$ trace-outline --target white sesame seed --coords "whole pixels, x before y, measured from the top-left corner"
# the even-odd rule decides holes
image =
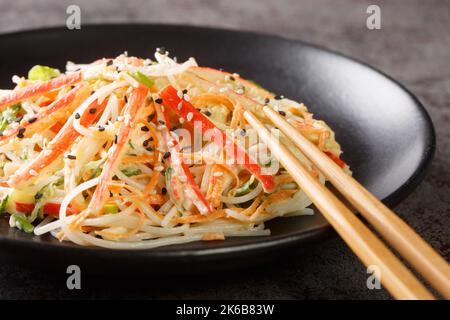
[[[156,171],[160,172],[164,170],[164,167],[162,166],[157,166],[153,169]]]
[[[215,177],[219,177],[223,175],[223,172],[214,172],[213,175]]]
[[[182,124],[183,124],[185,120],[183,120],[185,119],[180,117],[179,119],[179,123]]]
[[[223,87],[225,88],[221,88],[220,87],[219,92],[223,93],[229,90],[228,89],[228,88]]]
[[[180,110],[181,110],[182,106],[182,102],[180,101],[177,106],[177,109]]]
[[[182,182],[185,183],[183,182],[187,182],[187,177],[183,175],[180,175],[178,179]]]
[[[32,169],[30,171],[29,169],[29,174],[33,176],[37,176],[38,174],[38,172]]]
[[[160,125],[156,128],[159,130],[163,130],[167,127],[164,125]]]
[[[241,94],[245,93],[244,92],[244,90],[240,88],[236,90],[236,93]]]
[[[181,100],[183,96],[183,92],[179,90],[178,92],[177,90],[177,95]]]
[[[173,141],[169,141],[167,144],[169,148],[172,148],[174,145]]]
[[[188,94],[184,94],[183,97],[185,101],[189,101],[190,99],[189,95]]]
[[[187,121],[191,121],[193,118],[193,113],[191,112],[189,112],[186,117]]]

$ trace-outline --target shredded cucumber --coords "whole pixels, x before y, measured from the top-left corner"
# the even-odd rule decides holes
[[[105,213],[110,214],[115,214],[119,212],[119,209],[117,205],[115,204],[105,204],[103,207],[103,208],[105,212]]]
[[[31,80],[37,80],[46,81],[51,79],[60,75],[60,71],[57,69],[46,66],[38,65],[36,65],[30,69],[28,73],[28,79]]]
[[[258,182],[255,178],[256,177],[252,175],[250,179],[239,188],[236,190],[235,195],[237,197],[242,196],[249,193],[250,192],[256,187]]]
[[[6,206],[8,201],[9,195],[7,195],[3,197],[0,204],[0,216],[5,212]]]
[[[134,73],[129,73],[129,75],[133,77],[136,80],[147,87],[150,88],[154,85],[154,81],[152,80],[142,73],[138,71]]]
[[[21,104],[20,103],[7,107],[0,115],[0,132],[3,132],[8,126],[10,124],[16,120],[17,119],[17,115],[21,108]]]
[[[34,226],[28,221],[26,217],[20,214],[13,214],[11,217],[15,223],[16,226],[20,229],[28,233],[29,233],[33,232],[34,228]]]

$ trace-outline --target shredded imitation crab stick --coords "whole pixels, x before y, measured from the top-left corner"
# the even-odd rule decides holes
[[[134,89],[130,96],[129,102],[125,107],[123,112],[124,118],[116,136],[114,145],[109,149],[107,159],[101,174],[99,182],[93,195],[88,208],[85,212],[87,214],[90,212],[97,213],[102,209],[108,190],[108,184],[111,180],[119,163],[122,152],[129,139],[132,127],[135,121],[136,116],[143,105],[148,92],[147,88],[143,86],[139,86],[138,88]]]
[[[169,151],[171,164],[176,173],[176,174],[170,176],[170,185],[171,185],[175,203],[182,199],[182,193],[185,193],[192,202],[197,208],[201,214],[211,213],[213,209],[200,190],[199,186],[196,183],[190,171],[189,167],[179,155],[180,147],[177,140],[172,137],[170,133],[171,129],[171,126],[166,109],[162,112],[158,112],[158,117],[163,119],[166,127],[164,131],[164,136],[169,147]],[[177,180],[180,175],[186,178],[185,182]]]
[[[190,103],[178,96],[178,92],[173,86],[168,86],[162,91],[160,95],[163,101],[163,105],[168,107],[174,111],[179,116],[199,127],[202,133],[211,130],[213,142],[221,141],[223,148],[231,151],[234,159],[238,159],[243,160],[243,164],[247,169],[250,172],[255,175],[262,184],[265,191],[269,191],[273,190],[275,186],[275,182],[272,176],[263,174],[261,166],[251,159],[247,152],[235,143],[223,132],[218,128],[205,116],[200,112]]]
[[[5,95],[0,98],[0,110],[1,110],[8,106],[22,101],[33,97],[37,95],[42,95],[50,91],[61,87],[65,85],[73,84],[79,82],[82,78],[81,72],[74,72],[76,73],[66,74],[62,75],[48,81],[36,83],[22,88],[18,88]]]
[[[185,74],[190,80],[200,87],[207,89],[214,88],[218,91],[222,88],[213,81],[219,79],[222,72],[211,68],[191,67]],[[233,90],[227,90],[223,93],[230,98],[238,102],[248,110],[252,111],[257,116],[265,117],[264,113],[261,112],[263,105],[255,100],[252,95],[247,96],[247,93],[241,94],[238,93]],[[345,169],[346,163],[337,156],[329,152],[325,152],[329,157],[341,167]],[[238,79],[248,87],[252,84],[241,78]],[[274,98],[271,93],[267,92],[266,98]],[[312,114],[309,114],[310,119],[312,119]],[[226,75],[228,73],[222,73]]]
[[[80,134],[76,130],[73,125],[73,118],[71,117],[62,128],[53,140],[49,144],[46,149],[41,152],[39,156],[25,167],[20,170],[8,180],[8,184],[12,187],[16,188],[22,185],[40,173],[68,149]],[[88,126],[94,122],[97,117],[103,110],[106,104],[105,100],[100,106],[97,102],[92,103],[91,108],[87,109],[80,118],[80,123],[84,126]],[[94,114],[89,111],[95,109]]]
[[[4,133],[0,138],[0,144],[7,142],[11,138],[18,135],[19,132],[23,132],[23,137],[28,137],[32,136],[35,132],[43,129],[43,124],[40,122],[45,122],[45,128],[54,124],[57,120],[48,122],[50,117],[59,111],[68,106],[73,102],[79,91],[81,87],[78,87],[71,90],[48,106],[43,108],[37,113],[35,117],[27,119],[22,120],[19,126]]]

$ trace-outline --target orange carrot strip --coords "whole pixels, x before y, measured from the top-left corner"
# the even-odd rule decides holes
[[[143,192],[144,194],[148,194],[152,191],[153,191],[157,184],[160,176],[162,174],[158,171],[154,170],[152,174],[152,176],[149,182],[145,188]]]

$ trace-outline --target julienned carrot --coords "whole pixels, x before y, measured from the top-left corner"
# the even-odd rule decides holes
[[[18,132],[25,130],[22,135],[25,137],[30,137],[37,131],[39,131],[54,125],[56,123],[56,119],[48,119],[52,116],[57,112],[70,105],[78,94],[80,90],[80,86],[71,90],[67,93],[55,101],[50,105],[42,109],[38,112],[34,118],[23,119],[18,127],[12,130],[9,130],[3,134],[0,138],[0,144],[7,142],[11,138],[17,136]],[[45,122],[44,124],[41,122]]]
[[[210,130],[212,134],[212,138],[215,143],[220,143],[223,148],[231,152],[235,160],[236,159],[243,160],[243,164],[247,169],[250,172],[255,175],[262,184],[265,191],[271,191],[275,186],[275,182],[272,175],[263,175],[261,166],[251,159],[247,152],[233,141],[223,132],[218,128],[204,115],[195,108],[192,104],[178,96],[176,89],[171,86],[168,86],[162,91],[160,95],[163,101],[163,105],[168,107],[172,110],[179,116],[196,126],[198,126],[202,133]]]
[[[16,188],[22,185],[43,171],[48,166],[65,152],[72,145],[76,138],[80,135],[73,125],[73,118],[69,118],[69,119],[56,136],[49,144],[46,149],[42,151],[36,159],[35,159],[25,167],[12,176],[11,176],[7,183],[12,187]],[[105,100],[100,106],[97,101],[91,104],[92,108],[86,110],[81,117],[80,122],[83,126],[88,126],[94,122],[97,117],[103,110],[106,104]],[[89,111],[95,109],[94,114]]]
[[[93,195],[86,213],[98,213],[103,207],[103,205],[107,196],[108,184],[111,180],[118,165],[119,164],[122,152],[129,139],[132,127],[136,120],[136,116],[143,105],[148,92],[147,88],[143,86],[139,86],[138,88],[134,89],[130,96],[128,104],[125,107],[123,111],[124,117],[118,131],[114,145],[109,149],[107,158],[100,176],[100,180]]]
[[[41,95],[52,90],[59,88],[65,85],[72,84],[79,82],[82,78],[81,72],[73,72],[75,73],[61,75],[56,78],[43,82],[41,82],[24,87],[15,89],[9,93],[1,97],[0,98],[0,110],[2,110],[8,106],[22,101],[33,97],[37,95]]]

